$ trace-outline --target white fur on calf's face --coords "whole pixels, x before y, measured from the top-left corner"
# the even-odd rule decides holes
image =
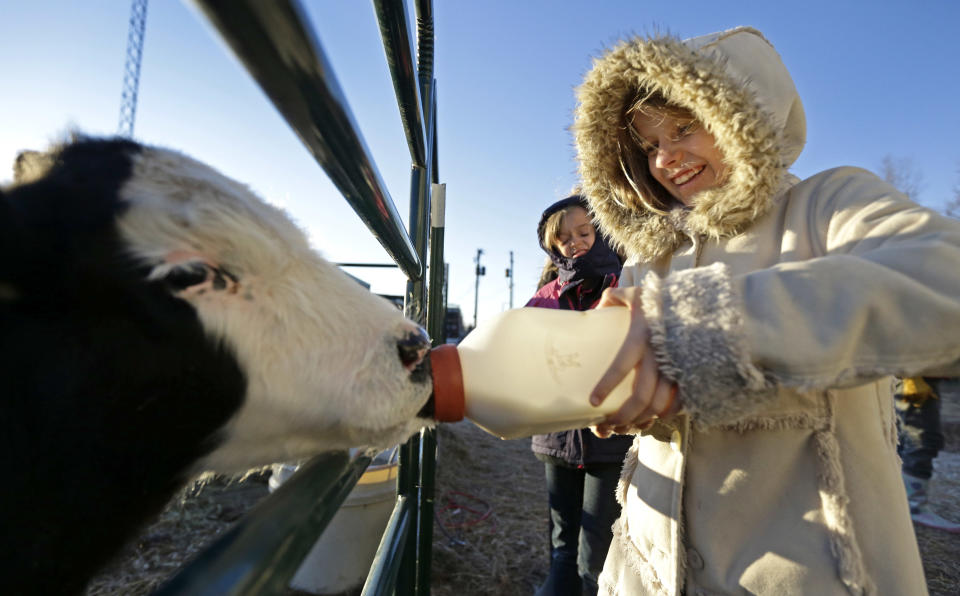
[[[397,340],[415,328],[390,302],[372,294],[313,252],[304,235],[281,210],[266,204],[241,185],[198,162],[171,151],[148,148],[135,159],[134,174],[121,193],[129,208],[119,220],[119,228],[133,255],[144,262],[158,264],[153,276],[163,276],[179,259],[219,268],[230,277],[229,292],[211,286],[177,295],[195,307],[209,335],[231,346],[248,378],[248,392],[242,410],[227,424],[225,442],[199,466],[225,471],[303,457],[320,451],[362,445],[384,447],[401,442],[428,422],[415,416],[431,394],[429,383],[414,382],[397,355]]]

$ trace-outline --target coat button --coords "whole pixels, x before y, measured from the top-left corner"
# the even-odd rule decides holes
[[[698,570],[702,570],[705,564],[703,559],[699,552],[693,548],[688,548],[687,553],[687,561],[689,566],[694,569]]]

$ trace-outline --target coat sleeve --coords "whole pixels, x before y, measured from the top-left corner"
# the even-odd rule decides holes
[[[524,306],[525,307],[557,308],[557,292],[556,288],[557,284],[557,280],[552,280],[537,290],[537,291],[527,302]]]
[[[803,199],[818,257],[734,275],[722,264],[675,272],[663,278],[650,274],[643,280],[643,303],[652,331],[652,341],[662,372],[677,382],[686,408],[699,425],[723,424],[754,411],[781,386],[807,390],[853,385],[883,376],[960,376],[960,223],[919,206],[867,171],[843,167],[816,176]]]

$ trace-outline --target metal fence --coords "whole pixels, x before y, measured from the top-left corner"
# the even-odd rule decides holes
[[[301,7],[295,0],[194,0],[198,6],[408,279],[404,300],[405,313],[426,327],[436,343],[444,341],[443,260],[443,186],[437,183],[436,86],[433,74],[433,0],[416,0],[416,40],[410,39],[406,0],[373,0],[411,158],[412,167],[409,230],[405,230],[392,200],[367,149],[330,64]],[[156,593],[164,595],[284,594],[291,577],[371,461],[370,456],[329,453],[309,461],[291,478]],[[436,438],[433,431],[424,431],[401,447],[397,500],[363,590],[363,594],[429,595]],[[431,267],[424,267],[427,253]]]

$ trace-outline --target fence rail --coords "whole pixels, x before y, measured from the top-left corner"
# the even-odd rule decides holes
[[[443,235],[444,187],[437,184],[436,86],[433,77],[433,17],[431,0],[416,0],[417,29],[416,50],[410,37],[405,0],[373,0],[411,157],[409,230],[404,229],[393,202],[368,151],[329,62],[302,9],[295,0],[193,0],[198,6],[367,226],[408,279],[404,307],[407,316],[425,326],[436,344],[445,341],[443,291]],[[338,452],[315,457],[228,532],[157,592],[162,595],[245,595],[282,594],[299,565],[371,461],[369,456]],[[427,430],[401,446],[397,500],[363,590],[364,595],[429,595],[436,437]],[[429,242],[430,268],[425,267]]]
[[[161,596],[184,594],[201,596],[282,594],[300,563],[372,460],[365,455],[351,459],[346,452],[335,452],[313,458],[255,508],[255,513],[245,517],[211,545],[193,562],[156,593]]]
[[[422,263],[403,227],[393,201],[372,159],[328,59],[299,5],[291,0],[260,1],[256,0],[194,0],[197,4],[340,191],[409,279],[422,278]]]

